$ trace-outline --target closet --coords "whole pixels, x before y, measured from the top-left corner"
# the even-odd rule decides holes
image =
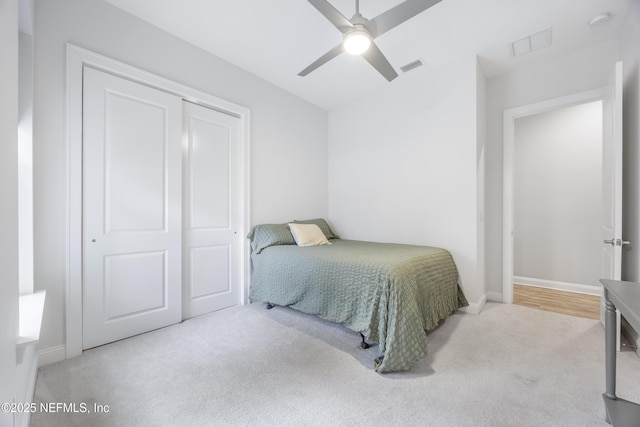
[[[183,100],[182,96],[86,66],[83,70],[82,123],[82,348],[86,349],[176,323],[187,318],[241,303],[244,208],[242,132],[242,120],[237,116]]]

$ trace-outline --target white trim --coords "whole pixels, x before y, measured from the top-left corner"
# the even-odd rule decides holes
[[[66,248],[68,255],[68,264],[66,268],[66,341],[65,352],[67,359],[82,354],[82,167],[82,76],[84,67],[90,67],[179,96],[183,99],[240,118],[242,122],[242,155],[244,159],[243,184],[244,193],[243,206],[244,217],[242,234],[246,235],[249,231],[250,217],[250,154],[250,110],[244,107],[190,87],[174,82],[151,73],[71,44],[67,42],[66,79],[67,150],[68,165],[66,178],[68,191],[67,212]],[[241,300],[244,304],[248,299],[248,272],[250,268],[247,255],[242,257],[241,274],[242,295]],[[248,243],[245,238],[243,253],[249,254]]]
[[[35,397],[35,392],[37,381],[37,375],[39,364],[39,358],[38,353],[34,351],[34,360],[32,360],[31,366],[29,369],[29,382],[27,388],[27,396],[24,396],[22,402],[34,403]],[[28,412],[23,413],[22,424],[23,427],[30,427],[31,413],[27,411]]]
[[[598,296],[603,297],[603,287],[599,285],[589,285],[566,282],[518,276],[517,276],[513,276],[513,282],[524,285],[542,288],[572,292]]]
[[[513,252],[514,196],[514,168],[515,120],[519,118],[585,103],[605,99],[607,92],[605,88],[593,90],[556,98],[536,103],[504,110],[503,117],[503,259],[502,290],[502,301],[509,304],[513,302]]]
[[[18,402],[30,404],[34,402],[35,389],[37,381],[38,361],[38,354],[35,343],[30,343],[26,349],[25,347],[24,361],[19,363],[24,364],[24,366],[19,367],[18,372],[22,383],[26,383],[25,389],[20,386],[16,392],[15,402]],[[15,426],[19,426],[28,427],[30,424],[30,419],[31,415],[30,410],[16,414]]]
[[[501,292],[489,291],[487,291],[486,294],[486,299],[489,301],[501,302],[503,301],[503,297]]]
[[[474,315],[480,314],[484,306],[487,301],[486,295],[483,294],[479,300],[477,302],[473,303],[470,302],[468,306],[459,308],[460,311],[471,314],[476,314]]]
[[[66,352],[64,344],[48,348],[38,351],[38,367],[43,366],[59,362],[65,360]]]
[[[243,203],[244,209],[244,220],[242,236],[245,242],[243,252],[244,255],[241,260],[244,266],[242,304],[246,305],[250,303],[249,296],[252,271],[250,257],[250,243],[246,236],[250,231],[251,221],[250,215],[251,211],[250,200],[251,167],[250,132],[250,121],[249,110],[246,108],[246,117],[243,122],[244,126],[244,135],[243,142],[244,148],[243,152],[244,162],[244,199]]]

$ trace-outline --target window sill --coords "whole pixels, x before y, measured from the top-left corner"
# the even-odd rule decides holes
[[[45,290],[33,293],[19,296],[19,335],[16,348],[17,361],[21,365],[26,347],[32,344],[37,344],[39,340],[42,322],[46,292]]]

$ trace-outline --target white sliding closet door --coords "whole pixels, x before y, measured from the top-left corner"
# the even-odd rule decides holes
[[[164,92],[89,68],[85,68],[83,88],[83,348],[89,348],[179,322],[181,318],[181,203],[182,193],[181,160],[181,98]]]
[[[183,212],[183,318],[188,318],[241,303],[241,264],[243,236],[239,232],[242,228],[243,204],[241,122],[239,118],[184,101],[183,114],[183,191],[184,195]]]

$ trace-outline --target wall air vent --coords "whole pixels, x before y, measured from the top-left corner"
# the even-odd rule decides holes
[[[418,59],[416,60],[411,62],[399,68],[405,73],[421,66],[424,65],[422,61],[423,60]]]

